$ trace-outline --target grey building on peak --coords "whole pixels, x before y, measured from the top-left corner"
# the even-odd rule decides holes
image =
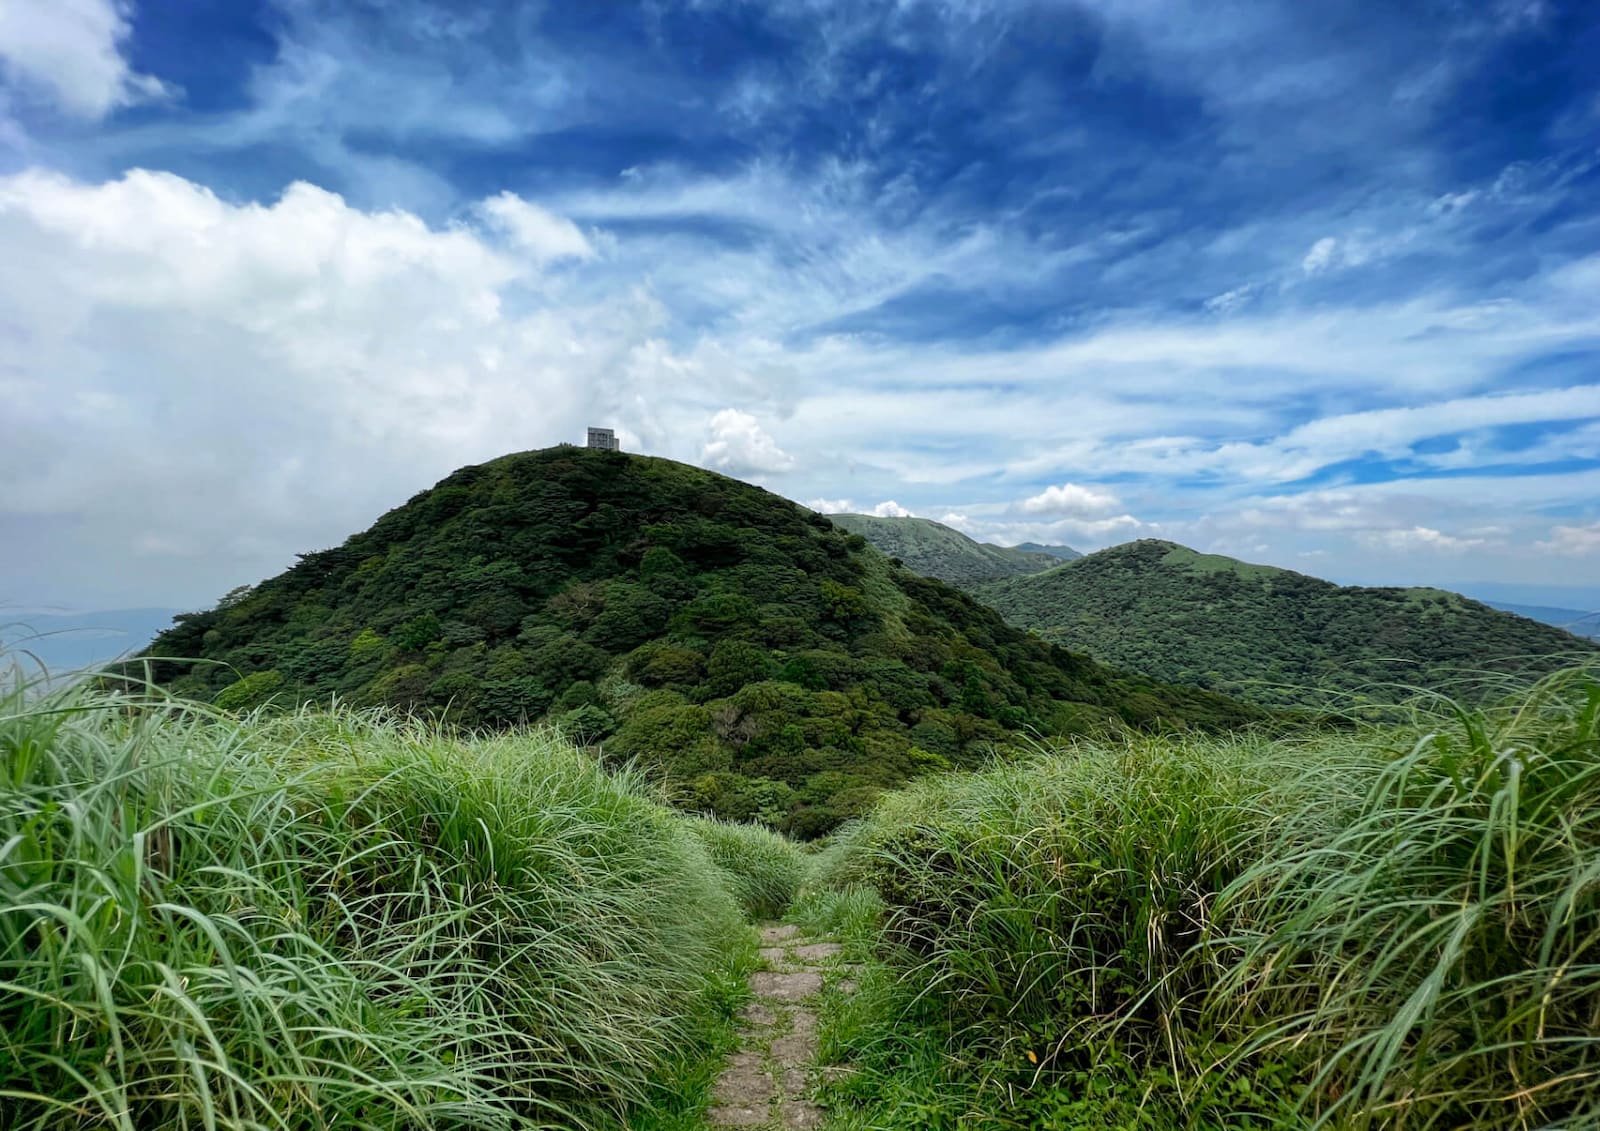
[[[586,447],[592,449],[620,451],[620,443],[617,439],[613,429],[591,427],[587,428],[587,440]]]

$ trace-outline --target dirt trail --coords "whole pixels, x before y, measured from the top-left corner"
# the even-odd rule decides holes
[[[752,974],[749,982],[756,998],[743,1010],[739,1050],[733,1054],[715,1086],[706,1122],[713,1128],[819,1129],[823,1122],[823,1111],[808,1099],[816,1069],[817,1049],[817,1015],[813,1003],[827,976],[840,975],[839,988],[850,991],[849,969],[837,962],[842,948],[837,943],[805,940],[794,926],[769,926],[762,930],[764,968]]]

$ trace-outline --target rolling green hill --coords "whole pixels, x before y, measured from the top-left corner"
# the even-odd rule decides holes
[[[1070,546],[1023,542],[1010,549],[1021,552],[1043,554],[1061,561],[1075,560],[1085,555]]]
[[[1031,637],[955,589],[902,568],[826,519],[757,487],[668,460],[559,446],[463,468],[333,549],[305,555],[286,572],[199,614],[183,616],[150,646],[155,665],[158,682],[233,710],[268,702],[342,701],[440,715],[470,727],[502,727],[546,717],[616,759],[637,759],[666,777],[689,806],[813,835],[862,810],[878,792],[929,769],[974,763],[1024,729],[1069,734],[1105,726],[1230,726],[1257,717],[1253,709],[1219,696],[1124,675]]]
[[[884,517],[855,514],[829,515],[835,525],[863,537],[888,556],[900,559],[908,569],[965,589],[996,580],[1039,573],[1082,555],[1069,547],[1030,544],[1026,547],[1010,548],[977,541],[949,527],[928,519],[909,517]]]
[[[1034,630],[1047,640],[1159,679],[1206,687],[1270,706],[1322,704],[1333,691],[1382,702],[1405,697],[1407,687],[1458,691],[1463,672],[1489,671],[1532,676],[1599,653],[1600,648],[1563,631],[1442,590],[1345,587],[1294,572],[1205,554],[1165,541],[1143,540],[1097,552],[1042,574],[983,585],[976,594],[1016,625]]]

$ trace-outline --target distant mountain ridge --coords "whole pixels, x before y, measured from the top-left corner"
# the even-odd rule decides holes
[[[1039,573],[1081,556],[1079,552],[1067,546],[1045,546],[1033,543],[1013,548],[977,541],[950,527],[926,518],[877,516],[857,514],[836,514],[827,516],[839,527],[863,537],[884,553],[903,562],[908,569],[965,589],[1001,579]]]
[[[1528,605],[1486,600],[1481,603],[1497,609],[1560,628],[1582,638],[1600,640],[1600,611],[1587,611],[1538,605]]]
[[[1082,552],[1070,547],[1062,545],[1049,545],[1030,542],[1025,542],[1011,548],[1016,551],[1044,554],[1063,561],[1074,560],[1085,556]]]
[[[51,672],[69,672],[95,668],[141,650],[183,610],[164,608],[132,608],[73,613],[0,612],[0,652],[7,652],[27,668],[33,658]]]
[[[1344,587],[1296,572],[1198,552],[1168,541],[1142,540],[1099,551],[1040,574],[979,585],[974,593],[1014,624],[1036,631],[1047,640],[1162,680],[1210,688],[1268,706],[1306,706],[1358,696],[1375,701],[1395,701],[1417,688],[1447,692],[1466,691],[1465,674],[1487,670],[1527,678],[1600,654],[1595,642],[1441,589]]]

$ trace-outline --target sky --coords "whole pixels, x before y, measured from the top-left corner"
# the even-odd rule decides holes
[[[753,481],[817,509],[930,516],[985,540],[1065,543],[1084,550],[1151,536],[1355,583],[1498,585],[1501,597],[1600,596],[1600,4],[1527,1],[830,0],[442,3],[413,0],[0,0],[0,573],[0,607],[200,606],[350,535],[459,466],[616,428],[626,450],[677,458]]]

